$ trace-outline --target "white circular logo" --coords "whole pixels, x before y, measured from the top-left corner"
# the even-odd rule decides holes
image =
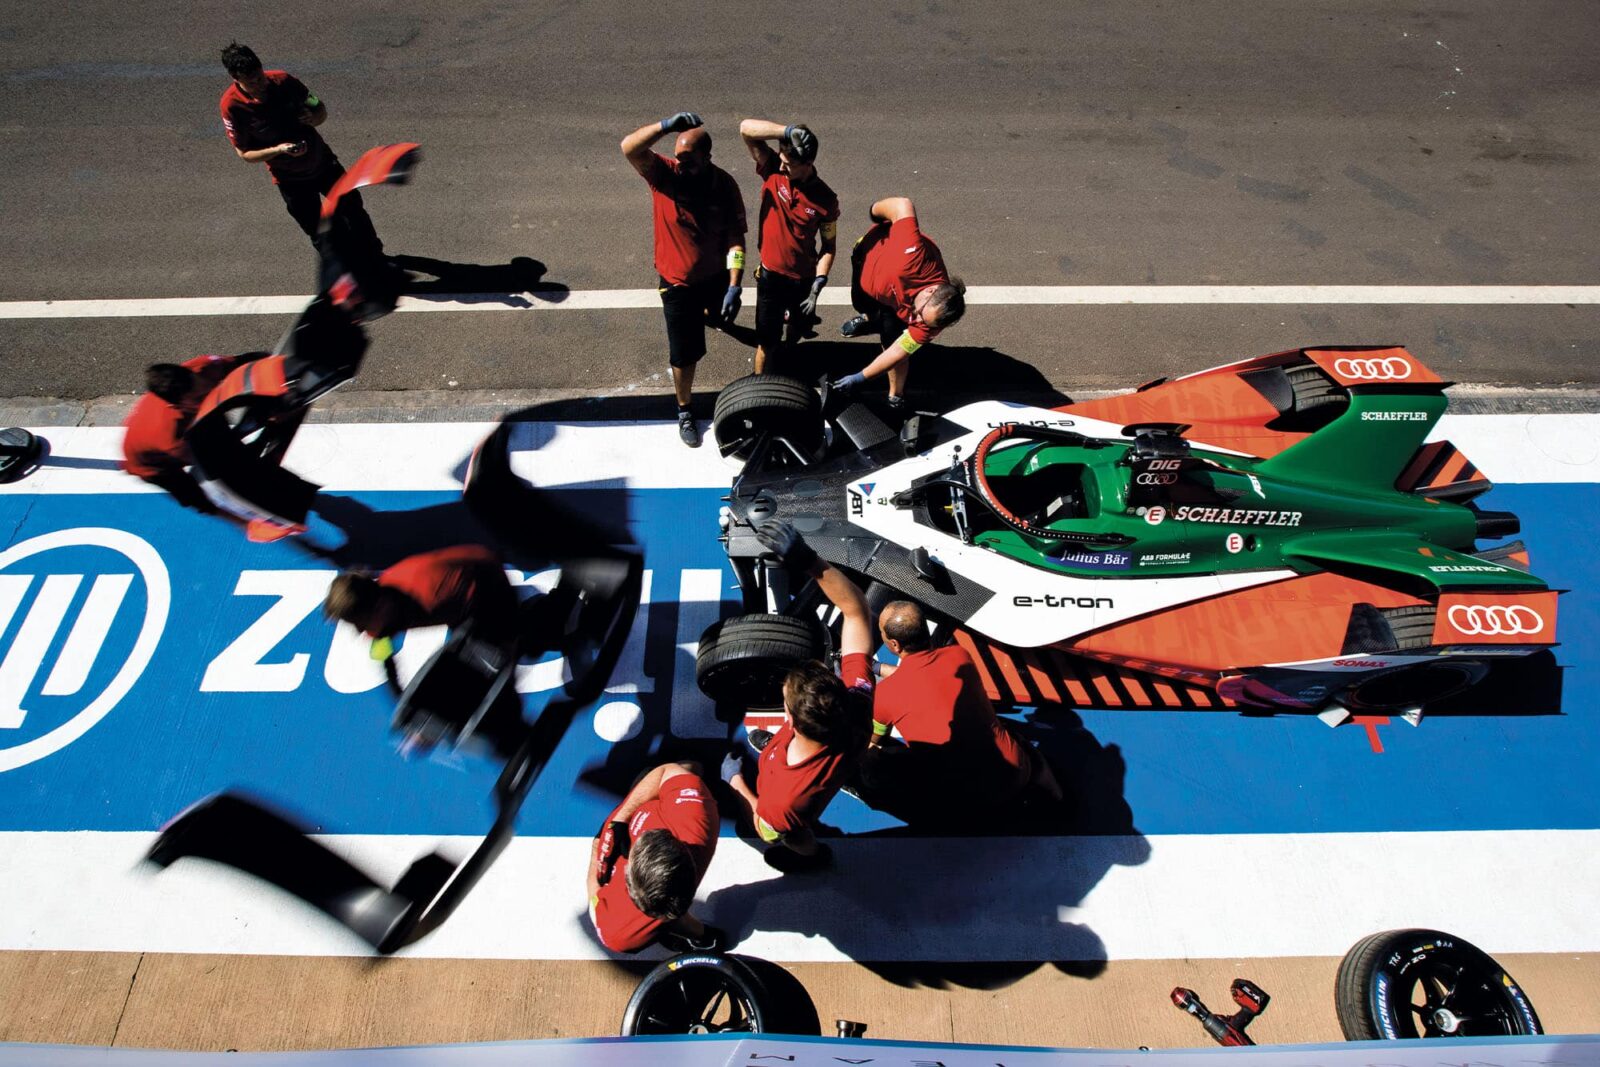
[[[83,547],[108,549],[127,558],[137,570],[145,585],[145,616],[129,653],[105,688],[78,712],[43,735],[0,750],[0,773],[45,758],[81,737],[109,713],[132,688],[152,658],[167,621],[171,599],[169,574],[157,551],[146,541],[121,529],[83,527],[43,534],[0,551],[0,575],[15,563],[52,550]],[[63,621],[82,575],[46,575],[39,592],[0,663],[0,717],[9,714],[13,728],[22,724],[24,714],[21,704]],[[56,666],[44,684],[44,692],[71,695],[73,682],[81,686],[132,580],[129,575],[100,575],[92,586],[79,617],[66,638]],[[32,584],[32,576],[12,576]],[[24,590],[18,588],[16,608]],[[57,674],[68,678],[58,683]]]
[[[1385,357],[1381,358],[1339,358],[1334,363],[1334,372],[1345,378],[1361,380],[1401,380],[1409,378],[1412,372],[1412,367],[1408,360],[1397,357]]]
[[[1452,627],[1462,634],[1484,636],[1503,636],[1532,635],[1542,632],[1545,626],[1542,616],[1532,608],[1521,605],[1504,606],[1496,605],[1455,605],[1450,608],[1447,617]]]
[[[1159,525],[1166,519],[1166,508],[1159,506],[1148,508],[1144,516],[1146,522],[1152,526]]]
[[[1226,536],[1225,543],[1225,547],[1229,553],[1237,554],[1243,550],[1245,544],[1243,535],[1234,531]]]
[[[1178,475],[1169,473],[1161,474],[1147,472],[1138,474],[1135,478],[1135,484],[1146,486],[1159,486],[1175,484],[1178,480]]]

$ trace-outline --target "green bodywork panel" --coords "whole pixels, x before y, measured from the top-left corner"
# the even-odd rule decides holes
[[[1112,440],[1094,446],[1022,439],[992,449],[984,469],[1000,500],[1031,524],[1058,531],[1132,538],[1128,545],[1065,544],[1031,537],[1002,525],[977,532],[974,543],[1035,566],[1083,576],[1137,578],[1286,568],[1302,574],[1330,570],[1346,573],[1384,572],[1423,592],[1459,588],[1544,589],[1545,583],[1527,573],[1473,557],[1477,525],[1472,508],[1399,491],[1393,485],[1447,405],[1442,393],[1354,392],[1346,410],[1331,423],[1266,461],[1194,449],[1176,485],[1161,490],[1150,506],[1163,508],[1162,522],[1147,522],[1149,507],[1131,507],[1130,443]],[[1044,502],[1075,492],[1073,514],[1046,519]]]

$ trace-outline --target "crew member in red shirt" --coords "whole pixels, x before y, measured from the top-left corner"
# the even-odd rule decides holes
[[[325,104],[296,78],[282,70],[265,70],[251,48],[233,41],[222,52],[222,62],[233,81],[221,96],[220,107],[225,131],[240,160],[265,164],[292,218],[315,243],[320,222],[322,198],[346,171],[316,129],[328,118]],[[340,200],[339,219],[350,226],[359,243],[381,256],[382,246],[356,192],[347,192]]]
[[[792,344],[815,319],[816,304],[835,260],[839,200],[831,188],[818,176],[815,164],[818,146],[816,135],[805,125],[787,125],[753,118],[742,121],[739,131],[763,181],[758,218],[760,258],[757,281],[755,373],[763,373],[770,356],[784,343]],[[776,152],[765,142],[777,140]]]
[[[146,373],[147,392],[134,403],[125,422],[123,470],[162,488],[183,505],[209,515],[219,512],[188,469],[194,461],[184,436],[206,396],[239,364],[260,358],[266,353],[253,353],[237,356],[203,355],[180,364],[160,363],[148,366]]]
[[[392,637],[411,628],[441,625],[457,628],[471,620],[476,636],[510,648],[518,639],[518,602],[500,556],[483,545],[465,544],[417,554],[403,559],[374,577],[349,571],[334,578],[322,608],[326,617],[351,623],[374,640],[375,658],[387,659],[393,650]]]
[[[725,948],[726,933],[706,924],[690,913],[694,896],[714,854],[718,840],[719,816],[717,805],[696,763],[667,763],[644,774],[612,813],[593,845],[587,883],[591,919],[601,942],[611,951],[632,953],[658,942],[675,952],[715,952]]]
[[[884,607],[878,619],[885,646],[899,658],[899,665],[881,680],[874,702],[871,747],[881,747],[892,731],[898,733],[918,759],[917,787],[923,799],[941,800],[944,806],[970,811],[1004,805],[1020,798],[1029,789],[1059,801],[1063,793],[1047,761],[997,716],[968,653],[954,644],[933,649],[924,612],[914,601],[895,601]]]
[[[747,224],[742,197],[734,178],[711,162],[712,141],[698,114],[680,112],[628,134],[619,146],[630,164],[646,181],[652,190],[655,260],[669,343],[669,359],[677,404],[681,440],[692,448],[700,445],[700,433],[690,409],[696,365],[706,352],[705,327],[732,323],[740,310]],[[678,133],[671,159],[654,152],[652,145],[665,134]]]
[[[831,848],[817,840],[813,829],[823,811],[854,771],[871,713],[874,678],[868,657],[872,639],[870,613],[864,596],[849,577],[818,558],[791,525],[769,522],[757,531],[762,543],[792,570],[815,578],[821,591],[842,613],[839,675],[816,661],[791,669],[783,684],[784,724],[774,735],[757,729],[749,735],[749,746],[757,751],[757,773],[753,787],[744,775],[744,752],[737,750],[724,759],[721,775],[745,805],[760,839],[772,846],[763,855],[768,864],[783,872],[821,869],[832,861]]]
[[[909,369],[905,360],[965,314],[965,283],[949,274],[937,245],[920,231],[913,201],[904,197],[891,197],[875,202],[869,212],[874,224],[857,243],[852,253],[852,303],[859,314],[844,323],[840,332],[851,337],[877,331],[884,346],[882,352],[860,372],[836,380],[831,387],[846,392],[879,375],[888,374],[890,408],[901,408]]]

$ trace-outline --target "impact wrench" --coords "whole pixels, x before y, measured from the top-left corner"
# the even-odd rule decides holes
[[[1241,1010],[1229,1017],[1221,1017],[1210,1011],[1192,990],[1180,987],[1172,990],[1171,999],[1176,1006],[1198,1019],[1207,1033],[1223,1046],[1247,1046],[1256,1044],[1245,1032],[1246,1028],[1268,1005],[1270,996],[1247,979],[1235,979],[1230,988],[1230,993]]]

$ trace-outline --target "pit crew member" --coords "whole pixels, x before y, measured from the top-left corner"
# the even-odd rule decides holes
[[[724,949],[727,934],[690,914],[694,896],[716,849],[720,817],[716,803],[696,763],[668,763],[646,772],[609,816],[592,849],[586,885],[591,919],[600,941],[611,951],[633,953],[657,942],[676,952],[712,952]]]
[[[235,41],[221,51],[222,63],[233,80],[221,97],[220,106],[224,129],[238,157],[249,163],[264,163],[290,215],[315,245],[319,226],[322,199],[346,171],[317,130],[327,118],[326,104],[297,79],[283,70],[265,70],[253,50]],[[356,192],[350,191],[341,198],[340,217],[348,225],[359,243],[381,256],[382,246]]]
[[[205,398],[235,367],[267,355],[259,352],[235,356],[203,355],[180,364],[166,363],[151,364],[146,371],[146,393],[135,401],[125,421],[123,470],[163,489],[185,507],[213,515],[219,512],[189,470],[194,460],[184,437]]]
[[[835,258],[839,203],[836,194],[818,175],[815,164],[818,146],[816,135],[806,126],[749,118],[740,123],[740,135],[755,162],[757,174],[763,179],[758,216],[760,260],[757,277],[755,373],[764,373],[768,359],[785,343],[792,344],[815,319],[817,300],[826,284]],[[765,142],[777,141],[776,151]]]
[[[899,658],[899,665],[881,680],[874,700],[871,747],[880,748],[895,730],[917,756],[914,787],[921,799],[938,799],[964,810],[1002,806],[1020,799],[1028,791],[1060,801],[1063,793],[1048,762],[997,716],[967,651],[953,644],[933,649],[925,616],[917,603],[901,600],[886,605],[878,618],[884,645]],[[965,783],[960,797],[949,794],[955,783]]]
[[[820,815],[853,772],[867,731],[874,681],[868,657],[872,641],[870,613],[865,598],[848,576],[819,559],[791,525],[768,522],[757,530],[762,543],[793,571],[810,575],[843,616],[840,646],[841,664],[838,676],[816,660],[792,669],[783,684],[784,724],[775,734],[752,730],[748,744],[757,751],[755,785],[744,776],[744,752],[736,751],[724,759],[721,775],[747,809],[759,838],[771,846],[763,856],[769,865],[784,872],[822,869],[832,861],[831,848],[816,839],[814,829]]]
[[[635,130],[620,141],[621,153],[651,187],[654,224],[654,254],[669,343],[669,357],[682,441],[693,448],[700,444],[700,432],[690,408],[696,365],[706,352],[705,327],[732,324],[741,307],[747,224],[741,193],[733,177],[711,162],[712,140],[698,114],[681,112]],[[668,133],[676,133],[673,159],[654,152],[651,145]]]
[[[965,311],[965,283],[949,274],[937,245],[920,231],[913,201],[905,197],[891,197],[874,202],[869,212],[873,224],[852,250],[852,304],[859,314],[843,323],[840,331],[849,338],[877,331],[885,348],[860,372],[842,377],[831,384],[835,390],[848,392],[872,377],[888,375],[890,408],[901,408],[908,375],[907,359],[946,328],[959,321]]]
[[[375,576],[353,572],[340,573],[331,584],[322,609],[326,617],[350,623],[374,640],[373,658],[387,660],[394,654],[393,638],[404,630],[440,625],[457,628],[471,621],[474,635],[505,648],[515,647],[520,636],[518,598],[506,574],[504,561],[492,549],[476,544],[463,544],[408,556]]]

